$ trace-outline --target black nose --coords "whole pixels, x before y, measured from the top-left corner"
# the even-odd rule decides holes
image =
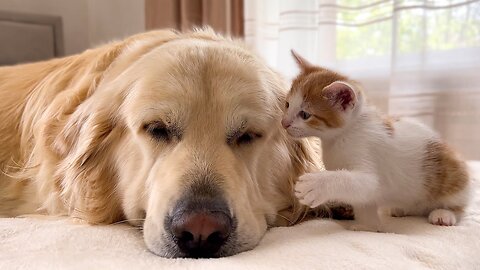
[[[223,212],[219,212],[204,210],[199,211],[189,212],[181,212],[173,216],[171,226],[171,232],[174,236],[179,249],[188,257],[202,258],[205,257],[217,257],[220,249],[225,243],[231,234],[232,226],[232,220],[229,215]]]
[[[232,253],[234,249],[233,244],[236,240],[236,233],[237,222],[223,194],[222,189],[216,184],[223,181],[222,177],[214,173],[208,172],[200,172],[196,174],[186,175],[186,181],[190,181],[183,194],[177,201],[172,209],[171,213],[165,218],[165,230],[171,237],[171,251],[175,253],[175,257],[208,258],[226,256]]]

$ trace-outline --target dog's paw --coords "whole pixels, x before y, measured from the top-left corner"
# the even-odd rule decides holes
[[[454,213],[452,211],[444,209],[435,209],[429,214],[428,219],[431,224],[445,226],[452,226],[456,224],[456,217]]]
[[[323,192],[325,191],[324,187],[324,182],[321,176],[321,174],[317,173],[308,173],[299,177],[299,179],[295,186],[295,194],[301,203],[308,206],[312,208],[316,207],[328,201],[328,199]]]

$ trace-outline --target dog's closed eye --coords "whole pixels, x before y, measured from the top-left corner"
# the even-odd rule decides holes
[[[160,121],[156,121],[154,122],[148,123],[144,125],[144,129],[149,136],[150,136],[154,139],[160,141],[169,142],[171,141],[173,137],[179,137],[178,132],[176,132],[176,129],[168,127],[164,122]]]
[[[257,139],[262,137],[262,134],[250,131],[246,131],[246,132],[241,133],[237,133],[239,134],[235,136],[235,135],[227,139],[227,143],[231,145],[233,144],[236,145],[247,145],[252,143]]]

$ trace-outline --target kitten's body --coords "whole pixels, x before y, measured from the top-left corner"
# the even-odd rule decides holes
[[[406,119],[395,120],[383,117],[372,107],[366,104],[362,93],[356,83],[341,75],[328,70],[312,66],[297,55],[296,59],[302,69],[302,73],[297,77],[287,98],[289,104],[283,122],[284,126],[291,135],[297,137],[316,136],[322,139],[323,159],[327,171],[303,175],[295,188],[301,203],[314,207],[331,199],[353,204],[356,219],[360,225],[359,229],[374,230],[381,230],[378,209],[384,207],[392,210],[394,216],[413,215],[428,215],[431,223],[441,225],[455,225],[469,201],[469,180],[465,164],[441,141],[437,134],[427,127],[415,121]]]

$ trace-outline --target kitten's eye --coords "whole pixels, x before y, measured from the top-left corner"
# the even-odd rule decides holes
[[[285,107],[288,108],[289,108],[289,104],[290,103],[286,102]]]
[[[171,137],[171,133],[164,123],[157,121],[159,122],[154,122],[147,124],[144,125],[144,130],[153,138],[157,140],[162,140],[167,142],[170,141]]]
[[[262,137],[262,135],[257,133],[251,132],[246,132],[237,137],[236,141],[235,141],[237,145],[246,145],[252,143],[254,140]]]
[[[300,111],[299,114],[300,117],[304,120],[306,120],[310,118],[311,116],[312,115],[304,111]]]

